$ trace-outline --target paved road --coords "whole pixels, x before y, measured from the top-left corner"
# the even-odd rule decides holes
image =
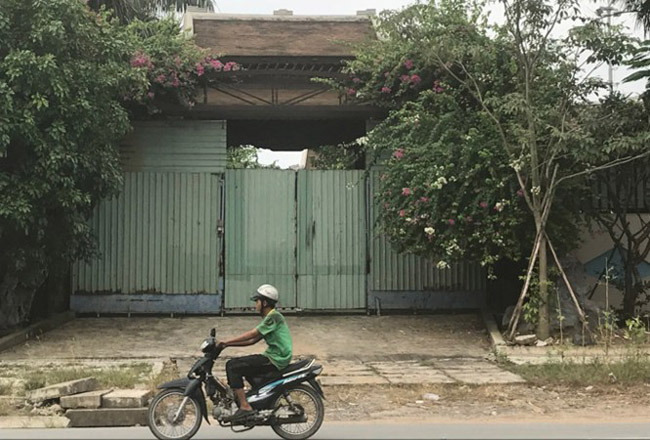
[[[629,423],[617,422],[615,423],[580,423],[570,424],[548,423],[469,423],[453,424],[449,423],[439,424],[369,423],[326,423],[313,438],[318,439],[504,439],[650,439],[650,422],[635,422]],[[155,439],[147,428],[113,428],[71,429],[44,429],[0,430],[0,439]],[[194,439],[279,439],[269,428],[258,428],[242,434],[235,435],[229,430],[204,425]]]

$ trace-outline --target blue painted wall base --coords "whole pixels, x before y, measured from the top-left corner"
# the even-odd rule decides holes
[[[222,310],[222,293],[216,294],[109,294],[105,295],[99,294],[76,294],[70,296],[70,309],[75,312],[82,313],[138,313],[167,314],[171,313],[180,314],[219,314]]]
[[[369,310],[376,310],[378,305],[381,310],[441,310],[464,309],[479,309],[483,308],[486,302],[486,294],[482,291],[370,291],[368,295],[368,301],[367,305]]]

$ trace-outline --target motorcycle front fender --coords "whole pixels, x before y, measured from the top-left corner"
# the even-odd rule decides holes
[[[168,389],[175,388],[184,389],[184,395],[193,397],[198,403],[202,414],[207,423],[211,424],[208,418],[208,414],[206,400],[202,389],[200,380],[198,379],[181,378],[161,384],[156,388],[163,389]]]

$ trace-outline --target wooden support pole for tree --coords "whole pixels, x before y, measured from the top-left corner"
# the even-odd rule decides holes
[[[560,272],[578,313],[578,315],[583,325],[584,325],[588,332],[591,332],[588,325],[585,315],[578,301],[577,297],[565,272],[550,240],[546,234],[546,240],[552,255],[556,263],[557,267]]]
[[[534,244],[533,250],[530,257],[528,266],[527,273],[523,287],[509,323],[508,332],[508,339],[512,340],[517,327],[524,301],[528,291],[534,268],[539,251],[542,235],[541,230],[537,235]]]

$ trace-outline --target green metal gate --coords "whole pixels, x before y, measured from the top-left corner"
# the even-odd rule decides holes
[[[299,308],[316,310],[341,309],[364,309],[366,297],[366,195],[363,171],[330,171],[302,170],[297,172],[297,220],[298,246],[297,250],[298,272],[298,296],[297,303]]]
[[[366,239],[365,188],[362,171],[326,171],[304,170],[299,172],[279,170],[226,170],[225,305],[227,309],[252,307],[249,298],[253,289],[263,283],[273,284],[281,291],[280,307],[316,310],[364,309],[366,297]]]
[[[227,170],[226,174],[225,277],[225,307],[229,309],[251,307],[250,297],[254,288],[263,283],[271,283],[281,291],[281,307],[296,307],[296,286],[295,281],[296,267],[295,250],[296,246],[295,185],[295,172],[280,170]]]

